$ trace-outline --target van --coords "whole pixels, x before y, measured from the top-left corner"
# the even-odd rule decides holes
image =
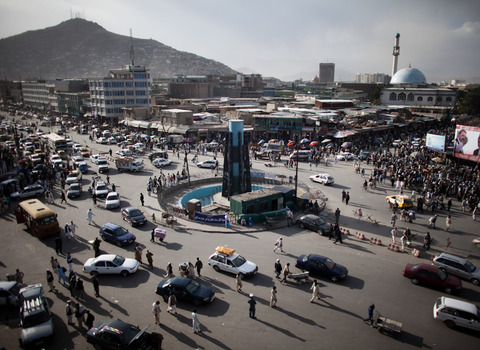
[[[296,150],[290,154],[289,159],[296,160],[297,160],[297,151],[298,153],[298,160],[303,161],[308,161],[311,157],[311,151],[309,150]]]
[[[470,281],[475,285],[479,286],[480,276],[480,272],[478,268],[469,261],[467,259],[450,254],[445,253],[441,253],[439,256],[435,257],[432,264],[444,270],[445,270],[449,273]]]
[[[444,297],[438,298],[433,308],[433,315],[434,319],[438,319],[444,322],[447,327],[451,328],[458,326],[474,330],[480,331],[480,309],[474,304],[451,298]]]

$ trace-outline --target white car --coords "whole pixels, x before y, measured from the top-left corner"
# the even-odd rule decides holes
[[[121,149],[123,150],[115,151],[116,155],[123,157],[125,157],[132,156],[132,152],[128,149]]]
[[[136,272],[139,266],[139,262],[137,260],[130,258],[125,258],[118,255],[112,254],[105,254],[97,257],[88,259],[84,265],[83,272],[88,273],[93,276],[97,276],[100,274],[120,274],[125,277]]]
[[[160,168],[167,166],[172,164],[172,161],[168,159],[160,158],[156,158],[152,163],[155,167]]]
[[[80,150],[83,146],[80,144],[74,144],[72,147],[73,151],[76,152]]]
[[[218,163],[218,161],[214,159],[210,159],[212,160],[208,160],[201,162],[197,163],[197,166],[201,168],[206,168],[213,169],[217,167]]]
[[[109,137],[108,139],[108,143],[111,144],[116,144],[117,142],[116,138],[114,137]]]
[[[80,171],[78,170],[72,170],[68,175],[65,181],[67,185],[68,184],[71,184],[77,182],[81,182],[82,178],[82,175]]]
[[[60,156],[56,154],[54,156],[53,154],[50,158],[50,162],[53,164],[60,162],[62,162],[62,160]]]
[[[81,156],[74,156],[72,159],[72,160],[78,168],[79,163],[84,162],[84,158]]]
[[[337,160],[341,160],[345,161],[349,160],[353,160],[355,157],[352,153],[346,152],[344,152],[337,155]]]
[[[309,177],[311,181],[323,184],[324,185],[329,185],[334,183],[334,178],[330,175],[326,173],[321,174],[313,175]]]
[[[101,137],[97,139],[96,142],[96,143],[101,144],[108,144],[108,139],[104,137]]]
[[[112,209],[120,207],[120,197],[118,193],[116,192],[111,192],[107,194],[105,201],[105,205],[106,209]]]
[[[90,156],[90,160],[95,164],[98,164],[98,159],[102,157],[102,156],[98,154],[95,154]]]
[[[42,185],[36,183],[31,185],[27,186],[22,190],[18,192],[11,193],[11,197],[14,198],[29,198],[34,197],[40,195],[44,193],[44,189]]]
[[[256,264],[252,262],[247,260],[241,256],[235,253],[235,249],[231,249],[224,247],[220,246],[216,248],[216,252],[210,256],[208,262],[217,272],[221,271],[225,271],[236,275],[236,274],[240,273],[244,277],[248,277],[252,276],[258,272],[258,268]]]
[[[100,181],[95,186],[95,193],[98,199],[99,198],[105,198],[109,192],[109,190],[105,183]]]
[[[444,322],[447,327],[452,328],[458,326],[478,331],[480,331],[480,308],[474,304],[459,300],[442,296],[438,298],[433,308],[433,317]]]
[[[98,158],[97,162],[98,166],[98,172],[101,173],[105,173],[109,172],[108,163],[107,159],[103,158]]]

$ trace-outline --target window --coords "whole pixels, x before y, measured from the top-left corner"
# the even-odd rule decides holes
[[[136,78],[134,79],[146,79],[146,74],[144,73],[135,73],[134,77]]]
[[[433,101],[433,97],[428,97],[428,100],[426,101],[431,102]]]
[[[443,100],[444,99],[440,96],[438,97],[437,98],[437,102],[442,102]]]
[[[138,96],[144,96],[146,95],[146,91],[142,91],[144,90],[140,91],[135,91],[135,95]]]
[[[452,100],[452,98],[450,97],[446,97],[446,101],[449,102],[453,101]]]
[[[128,96],[133,96],[134,95],[134,91],[128,90],[126,92],[127,97]]]
[[[409,101],[414,101],[414,94],[413,93],[409,93],[407,99]]]
[[[126,82],[125,85],[127,87],[133,87],[133,82],[129,81],[130,82]]]
[[[398,100],[405,101],[406,99],[406,94],[404,93],[400,93],[398,96]]]
[[[134,99],[127,99],[127,105],[134,104]]]
[[[135,87],[147,87],[147,83],[145,82],[135,82]]]
[[[125,104],[125,100],[123,99],[116,99],[115,101],[114,99],[114,104],[118,105],[123,104]]]
[[[136,102],[137,100],[137,104],[148,104],[148,100],[146,99],[137,99]]]
[[[393,100],[397,100],[397,95],[395,93],[391,93],[390,96],[390,98],[388,99]]]
[[[112,82],[112,87],[117,88],[123,88],[124,86],[124,82],[114,82],[116,81]]]
[[[423,101],[423,97],[419,96],[418,98],[417,96],[417,101]]]

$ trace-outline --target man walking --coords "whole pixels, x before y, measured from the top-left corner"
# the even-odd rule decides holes
[[[177,301],[176,297],[171,291],[168,298],[168,305],[167,312],[172,313],[174,312],[176,315],[177,313],[176,305]]]
[[[194,309],[192,313],[192,323],[193,333],[195,334],[203,332],[201,331],[199,322],[197,313],[197,309]]]
[[[435,223],[436,224],[437,215],[436,214],[430,218],[429,221],[429,227],[427,228],[432,228],[433,226],[433,229],[436,229]]]
[[[280,249],[282,253],[283,251],[283,241],[282,237],[279,237],[276,242],[275,245],[275,247],[273,251],[276,252],[277,249]]]
[[[153,303],[152,308],[152,312],[154,316],[155,320],[155,324],[157,324],[160,326],[161,326],[160,319],[160,313],[161,311],[160,306],[160,302],[158,299],[157,301]]]
[[[242,286],[241,277],[241,273],[238,273],[236,276],[236,288],[237,292],[241,292],[242,290],[241,291]]]
[[[153,269],[153,253],[152,253],[147,249],[146,257],[149,265],[150,269]]]
[[[282,271],[282,266],[280,262],[280,259],[277,259],[274,265],[274,269],[276,274],[276,278],[278,279]]]
[[[15,277],[15,281],[20,284],[23,284],[24,273],[19,270],[20,269],[16,269]]]
[[[397,230],[395,225],[391,231],[393,245],[394,244],[396,243]]]
[[[289,269],[290,263],[287,263],[284,267],[282,273],[283,271],[283,279],[280,281],[281,283],[286,282],[286,279],[289,274],[290,274],[290,270]]]
[[[336,223],[334,226],[335,236],[336,234],[336,240],[332,243],[336,244],[339,240],[340,244],[343,244],[342,237],[341,238],[342,233],[339,228],[338,224]]]
[[[338,224],[340,215],[341,212],[339,208],[337,208],[335,212],[336,223]]]
[[[345,202],[347,206],[350,199],[350,196],[348,190],[345,197]]]
[[[70,300],[68,300],[67,303],[65,310],[67,318],[67,321],[68,325],[74,325],[73,318],[74,311],[73,310],[72,301]]]
[[[369,321],[372,328],[373,328],[373,325],[374,321],[373,316],[375,308],[375,305],[373,304],[371,304],[368,309],[368,317],[363,321],[365,322]]]
[[[62,251],[63,242],[60,233],[56,236],[55,241],[55,250],[57,255],[62,254],[63,254]]]
[[[73,223],[75,222],[71,221],[70,225],[69,225],[72,236],[76,237],[75,236],[75,232],[77,225]]]
[[[201,269],[203,268],[203,264],[201,260],[197,256],[197,260],[195,264],[195,267],[197,271],[197,274],[200,278],[201,274]]]
[[[99,282],[97,276],[93,276],[92,279],[93,286],[95,295],[95,297],[99,297],[100,296],[99,293]]]
[[[94,215],[91,209],[90,208],[87,212],[87,220],[89,225],[91,225],[92,221]]]
[[[276,286],[273,286],[271,290],[270,305],[272,308],[276,308],[277,300],[277,291]]]
[[[315,298],[318,298],[316,299],[320,300],[320,292],[318,283],[316,279],[315,279],[310,289],[312,292],[312,296],[310,300],[310,303],[314,303]]]
[[[144,206],[144,197],[142,192],[140,195],[140,198],[141,206]]]
[[[73,259],[71,255],[69,254],[71,253],[67,253],[66,260],[68,267],[69,267],[69,271],[71,272],[73,271],[73,267],[72,262],[73,264]]]
[[[95,257],[98,257],[100,254],[100,244],[101,242],[99,238],[97,237],[96,237],[93,243],[94,253],[95,251]]]
[[[248,302],[250,306],[249,307],[249,317],[253,319],[256,319],[255,314],[256,308],[255,310],[256,301],[254,299],[254,294],[250,293],[249,297],[250,297]]]

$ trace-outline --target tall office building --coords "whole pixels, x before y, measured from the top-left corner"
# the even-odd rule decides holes
[[[320,63],[319,66],[319,82],[322,83],[333,83],[334,81],[335,68],[335,64],[333,63]]]

